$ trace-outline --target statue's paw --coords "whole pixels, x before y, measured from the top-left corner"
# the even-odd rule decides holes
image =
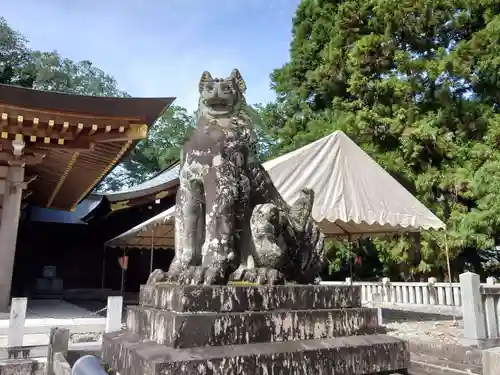
[[[223,269],[219,267],[210,267],[196,266],[192,266],[187,268],[180,273],[178,277],[178,283],[186,285],[221,285],[225,284],[225,273]]]
[[[285,279],[283,274],[277,270],[272,268],[254,268],[252,269],[248,269],[244,271],[242,276],[240,277],[240,281],[245,282],[252,283],[260,285],[281,285],[285,283]]]
[[[165,281],[167,279],[167,275],[165,274],[163,270],[159,269],[155,269],[149,276],[147,281],[146,284],[147,285],[153,285],[159,282]]]

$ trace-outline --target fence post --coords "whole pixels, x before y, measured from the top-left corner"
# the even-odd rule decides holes
[[[387,302],[391,302],[390,287],[390,279],[391,278],[385,277],[383,278],[382,279],[382,296],[384,301]]]
[[[121,330],[122,317],[123,301],[123,296],[109,296],[107,304],[106,327],[106,333],[110,332],[119,331]]]
[[[498,333],[497,310],[497,305],[494,296],[490,295],[486,295],[484,303],[484,310],[486,321],[486,326],[488,334],[488,339],[498,339]],[[496,286],[496,278],[492,277],[488,277],[486,280],[487,286]]]
[[[383,315],[382,304],[383,298],[382,294],[378,293],[375,293],[373,296],[374,307],[377,309],[377,316],[378,324],[379,326],[383,325]]]
[[[351,277],[347,277],[345,280],[345,283],[350,286],[354,285],[353,284],[352,279]]]
[[[489,285],[496,285],[497,283],[497,281],[495,277],[489,277],[486,279],[486,283]]]
[[[476,344],[480,344],[486,340],[486,330],[484,310],[482,302],[480,278],[476,273],[467,272],[460,275],[460,284],[462,303],[463,308],[462,309],[464,328],[464,338],[467,340],[472,340]]]
[[[55,327],[51,328],[50,335],[48,350],[47,365],[47,375],[55,375],[54,366],[57,361],[56,356],[62,356],[61,360],[66,358],[68,350],[70,334],[69,329]],[[70,374],[71,370],[69,365],[64,359],[60,370],[57,374],[63,373],[63,375]]]
[[[437,289],[435,286],[436,282],[437,284],[437,280],[435,277],[431,277],[429,278],[428,279],[428,283],[427,288],[429,296],[429,303],[432,305],[438,305]]]
[[[8,340],[7,347],[19,347],[23,345],[24,330],[26,313],[27,307],[27,298],[13,298],[11,301],[10,315],[8,333]]]

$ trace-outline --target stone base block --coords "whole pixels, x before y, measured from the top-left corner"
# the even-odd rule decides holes
[[[303,375],[320,374],[361,375],[376,374],[386,372],[404,372],[409,366],[409,353],[406,342],[386,335],[367,335],[315,340],[307,340],[227,346],[219,346],[183,349],[176,349],[143,339],[137,334],[127,331],[110,333],[103,336],[102,359],[122,375],[168,375],[173,374],[198,375],[230,375],[246,374],[259,375],[284,374]]]
[[[6,360],[0,360],[0,375],[46,375],[47,371],[46,366],[46,361],[43,359],[38,360],[36,359],[10,359]]]
[[[178,348],[184,348],[206,346],[239,345],[263,342],[275,342],[295,340],[307,340],[375,333],[377,328],[377,309],[364,308],[317,310],[262,311],[238,313],[180,313],[139,306],[128,307],[127,316],[127,329],[157,343]]]
[[[482,352],[482,367],[483,375],[496,375],[499,373],[500,365],[500,347],[496,347],[498,348],[487,349]]]
[[[361,288],[354,286],[326,285],[288,285],[266,286],[236,286],[230,285],[220,286],[198,285],[182,285],[162,283],[151,286],[141,286],[139,301],[139,305],[160,309],[179,312],[236,312],[282,310],[303,310],[349,308],[361,307]]]

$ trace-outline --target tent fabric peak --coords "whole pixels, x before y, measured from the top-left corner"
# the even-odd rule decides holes
[[[300,189],[305,187],[313,189],[316,195],[312,215],[320,224],[327,235],[352,235],[383,233],[398,231],[415,231],[445,228],[445,224],[420,202],[344,133],[340,130],[301,148],[264,164],[277,188],[287,202],[292,203],[298,198]]]
[[[301,189],[310,187],[315,193],[315,200],[312,212],[313,218],[320,223],[321,228],[328,237],[347,237],[372,236],[403,232],[413,232],[432,229],[437,230],[445,228],[445,224],[420,202],[395,179],[358,146],[343,131],[337,131],[308,145],[267,162],[263,165],[270,175],[277,189],[289,204],[293,204],[298,197]],[[175,206],[142,223],[108,242],[108,246],[149,247],[145,244],[146,238],[151,248],[151,235],[159,239],[164,232],[169,236],[168,243],[173,246],[173,220],[175,213]],[[127,239],[132,236],[138,237],[135,246]]]

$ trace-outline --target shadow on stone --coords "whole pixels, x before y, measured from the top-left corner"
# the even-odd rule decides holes
[[[384,323],[389,322],[417,321],[446,321],[453,320],[454,316],[450,314],[433,313],[429,313],[396,309],[382,308]]]

